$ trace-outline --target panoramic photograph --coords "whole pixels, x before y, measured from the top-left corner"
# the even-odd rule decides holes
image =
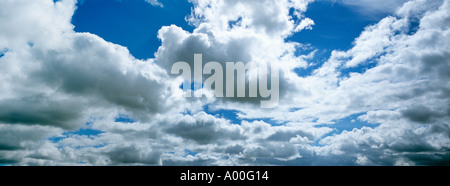
[[[284,166],[450,166],[450,0],[0,0],[0,166]],[[193,179],[211,181],[218,178],[240,176],[239,172],[232,172],[218,176],[213,173],[201,175],[187,170],[175,176],[181,180]],[[245,174],[256,179],[268,179],[267,172],[252,171]]]

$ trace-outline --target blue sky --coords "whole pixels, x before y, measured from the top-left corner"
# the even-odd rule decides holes
[[[372,18],[362,14],[352,7],[347,6],[341,3],[329,1],[318,1],[311,3],[308,7],[308,11],[304,14],[316,23],[312,30],[306,30],[296,34],[288,39],[290,40],[303,43],[308,43],[317,48],[325,53],[325,57],[329,57],[331,50],[347,50],[351,48],[356,37],[358,37],[365,27],[369,25],[375,24],[378,20]]]
[[[180,1],[170,0],[164,1],[164,7],[153,6],[146,2],[139,0],[116,1],[104,0],[90,0],[82,3],[78,3],[78,8],[72,19],[76,32],[88,32],[100,36],[107,41],[127,47],[131,54],[138,59],[142,59],[155,58],[154,54],[158,49],[161,44],[160,39],[157,38],[157,32],[162,26],[176,25],[191,33],[195,27],[187,22],[185,18],[190,15],[192,4],[186,1]],[[374,15],[363,14],[354,7],[346,6],[345,4],[331,1],[318,1],[310,4],[305,15],[316,22],[312,30],[306,30],[294,34],[286,40],[310,45],[310,50],[317,50],[316,57],[312,60],[316,65],[306,69],[296,69],[296,72],[301,76],[310,74],[314,70],[318,68],[325,60],[329,58],[333,50],[340,50],[344,51],[350,49],[353,45],[354,41],[364,29],[367,26],[377,23],[378,19],[389,15],[385,12],[378,12]],[[348,69],[348,72],[362,72],[371,66]]]
[[[164,7],[154,6],[141,0],[128,0],[122,1],[100,0],[89,0],[82,3],[78,3],[78,8],[72,19],[76,32],[87,32],[95,34],[110,42],[122,45],[128,48],[133,56],[139,59],[155,58],[154,54],[158,49],[161,44],[160,39],[157,38],[157,32],[162,27],[174,24],[189,32],[193,32],[194,26],[188,24],[185,18],[190,15],[192,4],[186,1],[182,1],[168,0],[163,2]],[[310,4],[305,15],[316,22],[312,30],[306,30],[296,33],[286,40],[310,45],[314,49],[318,49],[318,55],[311,61],[320,64],[314,67],[302,70],[299,75],[303,73],[309,74],[328,58],[333,50],[340,50],[344,51],[351,48],[355,39],[363,31],[365,27],[376,23],[379,20],[360,13],[353,7],[346,6],[345,4],[328,1],[318,1]],[[234,110],[225,110],[211,111],[206,105],[204,111],[209,114],[214,115],[230,120],[236,124],[240,124],[241,122],[237,115],[238,111]],[[342,124],[340,125],[335,125],[337,131],[341,132],[345,129],[350,131],[354,128]],[[260,119],[253,119],[245,121],[263,120],[275,125],[279,124],[269,119],[262,118]],[[365,125],[356,120],[351,124],[359,128]],[[354,69],[350,69],[351,72],[365,70],[365,66]],[[376,15],[382,18],[388,14],[384,13]]]
[[[82,3],[78,3],[78,8],[73,17],[72,22],[75,27],[75,31],[80,32],[89,32],[100,36],[106,40],[127,47],[133,56],[139,59],[153,58],[155,53],[160,45],[160,41],[157,37],[158,30],[163,26],[168,26],[172,24],[177,25],[191,32],[194,28],[185,21],[185,17],[190,14],[190,5],[187,1],[171,0],[164,1],[164,7],[154,6],[142,0],[128,0],[124,1],[106,0],[89,0]]]
[[[165,7],[153,6],[141,0],[113,1],[109,0],[89,0],[83,3],[78,3],[78,8],[72,19],[76,32],[89,32],[100,36],[106,40],[127,47],[136,58],[142,59],[153,58],[154,54],[157,50],[161,43],[157,37],[158,30],[163,26],[168,26],[174,24],[182,28],[187,31],[192,32],[194,28],[186,22],[185,18],[190,15],[192,4],[186,1],[167,0],[163,2]],[[376,23],[378,20],[372,17],[362,14],[352,7],[346,6],[344,4],[330,1],[318,1],[310,4],[305,15],[314,20],[316,24],[313,30],[305,30],[290,37],[286,40],[310,44],[315,48],[319,49],[319,57],[328,58],[332,50],[347,50],[351,48],[354,40],[363,31],[366,26]],[[384,13],[376,16],[382,18],[388,14]]]
[[[449,94],[450,52],[450,2],[446,0],[273,0],[246,1],[242,0],[19,0],[15,1],[0,1],[0,110],[0,165],[394,165],[449,165],[450,99]],[[205,61],[216,61],[222,65],[231,61],[253,62],[259,65],[280,64],[280,99],[276,107],[267,109],[260,107],[261,96],[254,98],[216,98],[207,92],[200,98],[185,98],[179,77],[170,73],[172,65],[180,60],[193,65],[193,55],[202,53]]]

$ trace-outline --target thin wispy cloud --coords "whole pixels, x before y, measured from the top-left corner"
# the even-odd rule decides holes
[[[163,6],[163,4],[157,0],[144,0],[154,6],[164,7]]]

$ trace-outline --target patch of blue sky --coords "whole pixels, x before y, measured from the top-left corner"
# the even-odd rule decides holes
[[[294,71],[298,76],[302,77],[306,77],[311,76],[314,71],[315,70],[319,68],[323,63],[325,61],[320,61],[322,62],[315,63],[312,65],[306,68],[295,68]]]
[[[186,156],[190,156],[188,155],[192,156],[196,156],[198,153],[199,152],[194,152],[190,150],[186,149],[185,150]]]
[[[1,49],[0,52],[0,58],[4,56],[9,50],[8,48],[3,48],[5,49]]]
[[[331,125],[330,126],[335,128],[337,133],[341,133],[344,131],[351,131],[354,129],[361,129],[364,127],[374,128],[379,126],[378,124],[374,124],[363,121],[357,118],[359,117],[366,114],[367,113],[357,113],[359,114],[354,114],[348,117],[335,121],[335,123]]]
[[[409,28],[410,26],[408,33],[408,35],[414,35],[420,28],[420,19],[415,17],[411,17],[410,19],[409,17]]]
[[[340,76],[338,77],[351,77],[349,76],[353,73],[357,73],[362,74],[366,72],[368,70],[373,68],[377,66],[377,62],[373,61],[372,61],[365,63],[361,64],[356,67],[344,68],[339,71],[340,72]]]
[[[295,107],[294,108],[290,108],[289,111],[290,112],[295,112],[303,109],[304,108]]]
[[[205,84],[204,83],[196,82],[188,82],[187,80],[186,84],[190,84],[190,88],[189,86],[187,90],[191,90],[192,91],[197,89],[201,89],[204,88]],[[186,83],[182,83],[179,87],[180,89],[184,90],[184,84]]]
[[[79,165],[89,165],[89,163],[84,161],[80,161],[76,163]]]
[[[102,130],[93,129],[91,128],[91,124],[87,122],[86,127],[78,129],[79,130],[74,131],[64,132],[61,136],[57,136],[51,137],[49,139],[51,142],[56,143],[69,137],[78,135],[79,136],[86,136],[90,138],[94,138],[105,132],[101,131]]]
[[[240,125],[242,120],[239,117],[238,119],[238,115],[239,111],[235,110],[226,110],[222,109],[214,110],[216,109],[211,109],[209,105],[204,105],[203,108],[204,112],[210,115],[211,115],[228,120],[233,124],[238,124]]]
[[[291,36],[287,41],[294,41],[302,43],[309,43],[313,46],[323,50],[327,50],[330,52],[333,50],[347,50],[352,48],[354,39],[358,37],[367,25],[368,26],[376,23],[380,20],[374,20],[363,15],[352,8],[339,3],[335,3],[328,1],[315,1],[308,6],[307,12],[305,12],[305,16],[312,19],[315,23],[312,30],[304,30]]]
[[[164,7],[154,6],[144,0],[123,0],[119,1],[107,0],[86,0],[82,3],[78,3],[78,8],[72,19],[72,23],[75,27],[75,31],[80,32],[87,32],[98,35],[107,41],[127,47],[132,55],[138,59],[143,59],[154,58],[154,54],[158,49],[162,42],[157,38],[157,33],[162,26],[169,26],[174,24],[188,31],[192,32],[194,28],[186,22],[185,17],[190,14],[192,5],[188,1],[172,0],[163,0]]]
[[[244,121],[250,122],[261,121],[269,124],[273,126],[280,126],[285,124],[288,122],[279,122],[274,120],[270,118],[252,118],[250,119],[246,118],[242,118],[239,116],[240,112],[236,110],[232,110],[218,109],[216,110],[208,108],[211,106],[207,105],[206,104],[203,108],[204,112],[210,115],[211,115],[228,120],[233,124],[235,124],[239,125]]]
[[[231,21],[230,20],[228,25],[229,29],[233,29],[232,28],[241,26],[242,22],[242,17],[240,17],[235,20]]]
[[[305,16],[312,19],[315,23],[311,30],[304,30],[291,36],[286,40],[289,41],[298,42],[304,44],[309,44],[309,46],[317,50],[313,59],[309,60],[313,65],[305,69],[303,68],[295,69],[295,71],[299,76],[304,77],[311,75],[312,72],[318,68],[330,57],[333,50],[345,51],[351,49],[354,41],[366,27],[377,23],[379,21],[371,17],[365,16],[353,8],[333,1],[315,1],[308,6],[308,10],[305,12]]]
[[[115,119],[114,121],[116,122],[125,123],[134,123],[137,121],[133,119],[130,116],[122,114],[119,114]]]
[[[34,47],[34,43],[32,41],[28,41],[30,42],[27,42],[27,44],[30,48]]]

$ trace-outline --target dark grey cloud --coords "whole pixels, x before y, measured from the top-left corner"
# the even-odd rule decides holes
[[[0,164],[13,164],[18,163],[18,160],[3,159],[0,159]]]
[[[125,164],[136,164],[155,165],[159,165],[161,160],[160,158],[162,154],[162,152],[158,151],[147,151],[147,149],[141,149],[136,146],[133,145],[129,146],[123,146],[117,147],[111,150],[107,153],[107,155],[110,159],[112,164],[118,165]]]
[[[448,110],[433,110],[422,105],[417,105],[402,111],[402,115],[410,120],[414,122],[426,124],[433,123],[443,118],[450,117]]]
[[[13,124],[40,125],[47,125],[61,127],[67,129],[75,129],[83,124],[81,120],[80,120],[82,108],[72,100],[65,100],[62,102],[57,102],[51,99],[51,97],[43,95],[36,95],[28,97],[20,98],[16,100],[0,100],[0,122],[4,123]]]
[[[187,119],[191,119],[191,121],[187,120],[183,120],[173,124],[168,124],[169,126],[164,130],[166,133],[175,135],[180,137],[186,140],[191,140],[197,143],[202,144],[216,144],[214,143],[222,144],[226,144],[230,140],[245,140],[247,137],[243,136],[241,130],[237,126],[233,126],[225,122],[226,121],[216,119],[211,116],[207,116],[207,115],[203,113],[192,117],[185,118]],[[193,118],[201,118],[198,120]]]
[[[17,146],[13,146],[5,144],[0,144],[0,151],[9,151],[16,150],[20,150],[21,148]]]
[[[289,140],[298,136],[305,137],[309,139],[310,140],[315,141],[316,137],[314,134],[300,130],[294,130],[290,129],[292,130],[280,130],[271,135],[267,138],[267,140],[274,141],[289,141]]]
[[[44,66],[33,74],[37,79],[49,84],[53,87],[59,87],[61,91],[75,95],[94,97],[120,107],[134,111],[142,111],[152,113],[163,111],[165,106],[160,98],[167,86],[162,81],[166,74],[163,71],[157,72],[158,67],[151,64],[145,64],[132,58],[127,49],[120,46],[112,46],[105,47],[106,42],[98,37],[90,34],[78,34],[74,40],[71,49],[67,51],[49,51],[42,59]],[[153,74],[158,78],[152,79],[144,73]]]
[[[238,154],[242,153],[245,149],[245,147],[241,145],[232,145],[234,146],[229,146],[224,149],[224,153],[231,154]]]

